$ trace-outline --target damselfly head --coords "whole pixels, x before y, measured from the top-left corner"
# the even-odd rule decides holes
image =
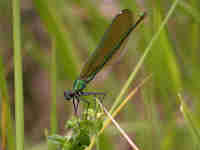
[[[65,99],[69,101],[74,97],[74,92],[69,90],[67,91],[65,91],[64,94]]]

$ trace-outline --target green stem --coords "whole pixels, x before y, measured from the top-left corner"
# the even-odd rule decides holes
[[[55,134],[57,130],[57,120],[56,113],[57,115],[56,110],[56,47],[54,46],[53,47],[52,49],[51,64],[51,90],[52,96],[51,94],[52,98],[51,111],[51,134]],[[52,44],[55,45],[55,40],[52,42],[54,43]]]
[[[22,66],[21,49],[20,25],[20,0],[13,0],[12,6],[13,12],[13,32],[14,50],[14,67],[15,89],[15,109],[16,127],[16,150],[23,150],[24,148],[24,114],[23,97],[23,93],[22,74]]]

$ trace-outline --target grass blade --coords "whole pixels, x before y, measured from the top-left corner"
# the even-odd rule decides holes
[[[194,115],[191,113],[188,107],[184,101],[180,93],[179,92],[178,96],[181,103],[181,105],[180,109],[183,114],[183,116],[187,124],[189,129],[195,140],[199,150],[200,146],[200,143],[199,145],[200,137],[200,132],[199,127],[197,121],[199,119],[195,119]]]
[[[14,51],[14,67],[15,85],[15,105],[16,131],[16,150],[23,150],[24,148],[24,114],[23,95],[23,86],[22,69],[22,65],[21,46],[21,39],[20,20],[20,0],[14,0],[12,1],[13,15],[13,33]]]

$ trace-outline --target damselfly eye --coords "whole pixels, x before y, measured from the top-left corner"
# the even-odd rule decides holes
[[[71,100],[72,99],[74,94],[73,93],[72,91],[65,91],[64,94],[65,99],[67,100]]]

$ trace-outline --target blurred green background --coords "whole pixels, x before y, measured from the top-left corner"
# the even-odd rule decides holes
[[[126,53],[117,64],[111,65],[102,70],[87,88],[91,90],[108,93],[104,101],[104,105],[109,109],[112,105],[114,100],[118,95],[129,76],[164,19],[174,1],[170,0],[166,1],[162,0],[104,0],[100,1],[94,0],[36,0],[32,1],[28,0],[21,0],[21,40],[23,63],[23,77],[25,136],[25,150],[34,150],[47,149],[47,145],[44,132],[45,128],[50,129],[50,126],[55,123],[55,132],[64,135],[67,131],[64,127],[65,123],[74,113],[72,103],[64,100],[63,94],[65,90],[72,88],[73,81],[77,78],[82,66],[91,52],[96,48],[103,34],[115,15],[119,13],[121,9],[130,9],[134,14],[135,21],[141,11],[147,11],[147,16],[143,23],[131,34],[128,44]],[[200,10],[200,2],[197,0],[179,0],[178,4],[165,27],[152,47],[136,77],[127,91],[126,95],[135,87],[147,76],[152,74],[151,79],[145,84],[120,113],[116,119],[122,127],[141,149],[155,150],[188,149],[195,150],[199,149],[198,142],[200,139],[195,136],[198,132],[194,133],[194,129],[198,129],[200,125],[200,100],[200,70],[199,66],[200,62],[199,40],[200,30]],[[15,125],[14,104],[15,102],[13,52],[12,19],[12,1],[8,0],[0,0],[0,54],[1,88],[1,144],[2,150],[5,145],[9,147],[9,142],[4,139],[6,127],[6,134],[11,131],[7,129]],[[105,150],[117,149],[131,149],[127,142],[113,126],[109,126],[101,136],[100,148]],[[180,110],[180,102],[177,96],[178,93],[181,93],[186,104],[193,117],[192,121],[196,121],[193,129],[191,126],[192,123],[185,120]],[[56,102],[57,122],[50,123],[52,115],[51,111],[52,99],[56,97]],[[5,124],[4,116],[9,114],[4,114],[8,109],[14,123]],[[5,96],[9,104],[7,109],[3,101]]]

